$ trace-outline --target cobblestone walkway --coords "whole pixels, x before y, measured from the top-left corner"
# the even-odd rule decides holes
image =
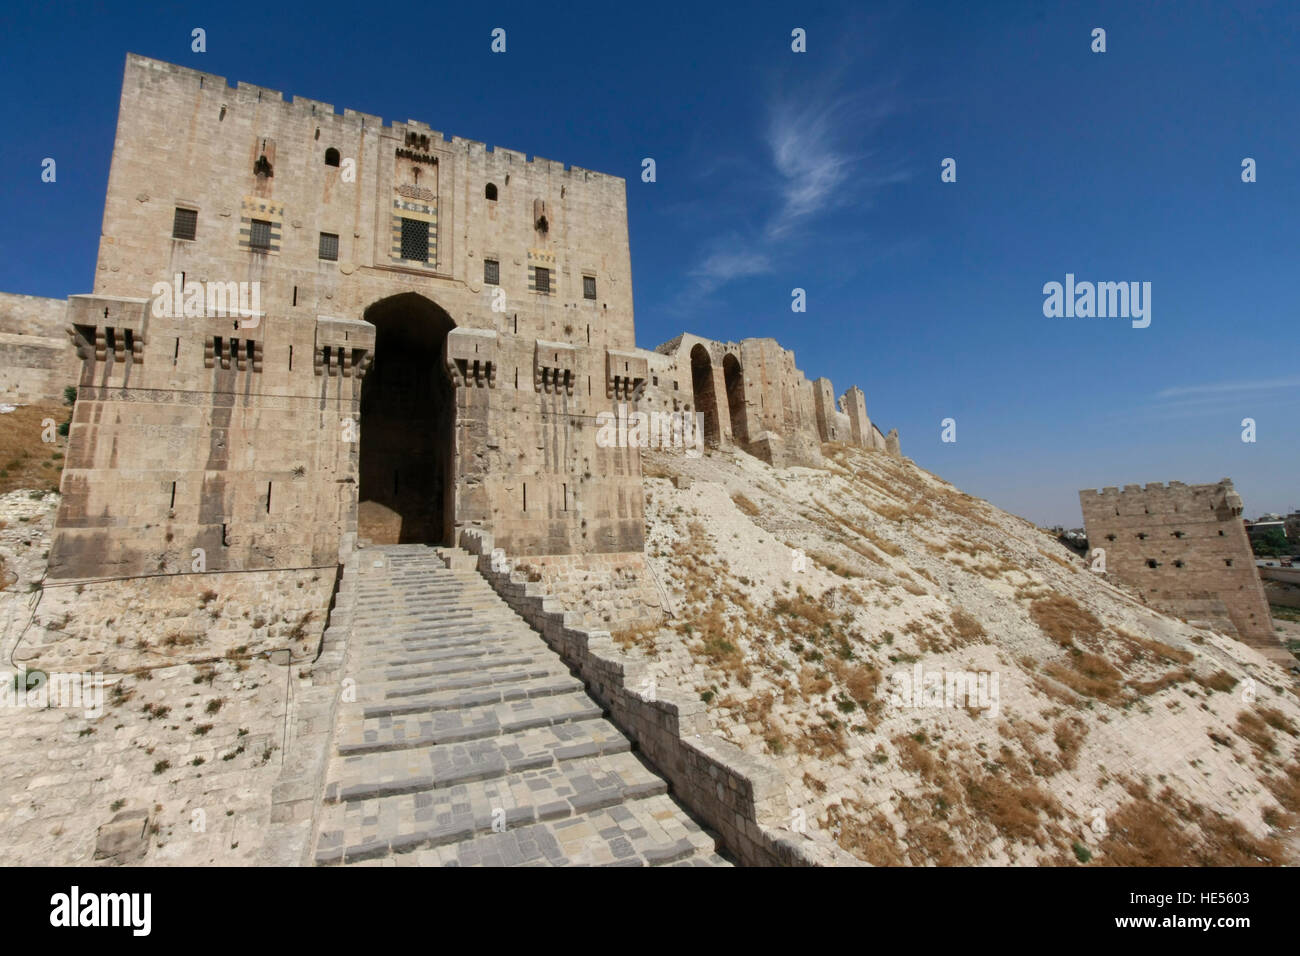
[[[644,763],[544,640],[513,612],[475,571],[449,569],[436,550],[421,546],[392,546],[362,551],[356,614],[345,675],[355,680],[355,702],[341,702],[314,856],[318,864],[363,863],[390,865],[728,865],[714,851],[714,840],[668,795],[666,782]]]

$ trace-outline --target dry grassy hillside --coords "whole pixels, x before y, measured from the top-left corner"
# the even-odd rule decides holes
[[[657,662],[659,679],[705,699],[718,730],[748,751],[767,755],[784,768],[794,805],[856,855],[875,864],[1279,864],[1293,856],[1300,799],[1300,712],[1291,675],[1238,642],[1157,613],[1084,567],[1079,559],[1029,523],[967,495],[908,461],[843,446],[827,445],[827,469],[774,469],[746,455],[711,454],[696,460],[658,454],[646,457],[647,558],[671,597],[673,615],[661,630],[617,633],[623,645]],[[986,683],[973,701],[950,686],[946,707],[942,682],[965,673]],[[898,683],[918,668],[929,698]]]

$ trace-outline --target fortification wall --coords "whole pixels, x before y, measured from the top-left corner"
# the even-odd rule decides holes
[[[1241,516],[1242,503],[1228,478],[1216,484],[1189,485],[1179,482],[1126,485],[1123,491],[1113,487],[1080,491],[1080,499],[1090,548],[1105,550],[1106,572],[1135,587],[1152,603],[1187,618],[1216,617],[1219,601],[1241,640],[1256,646],[1276,645],[1268,607]]]
[[[454,387],[455,435],[439,453],[453,460],[449,506],[455,527],[488,526],[518,554],[639,551],[642,537],[639,449],[602,449],[595,440],[594,418],[617,389],[609,353],[635,345],[624,180],[439,133],[415,121],[384,126],[378,117],[309,100],[132,55],[127,61],[93,295],[71,299],[66,308],[79,354],[79,391],[50,574],[59,578],[144,573],[187,562],[194,547],[205,550],[208,570],[301,567],[335,562],[358,526],[359,447],[370,430],[362,412],[363,380],[385,347],[366,318],[378,310],[408,326],[455,327],[435,351]],[[201,293],[245,284],[259,299],[246,316],[185,315],[192,282]],[[428,259],[412,258],[403,233],[414,222]],[[253,241],[265,222],[265,249]]]
[[[812,383],[796,365],[795,354],[770,338],[745,339],[738,342],[720,342],[685,333],[646,354],[653,374],[643,396],[650,407],[703,413],[708,446],[740,448],[774,465],[820,464],[822,441],[840,441],[885,451],[885,442],[868,418],[862,391],[854,386],[835,405],[833,385],[824,377]]]
[[[0,401],[15,403],[62,401],[64,387],[76,384],[78,363],[66,331],[66,301],[40,297],[0,293]]]
[[[601,440],[600,415],[627,406],[647,411],[703,412],[709,445],[742,448],[773,464],[819,463],[821,440],[843,431],[868,447],[879,447],[860,392],[851,390],[836,411],[774,339],[722,343],[687,335],[652,354],[635,348],[624,180],[439,133],[414,120],[385,126],[378,117],[248,84],[132,55],[127,59],[93,292],[69,298],[64,315],[78,388],[49,573],[56,579],[149,574],[185,567],[199,553],[207,571],[316,567],[336,562],[357,540],[451,540],[460,528],[488,528],[513,554],[618,554],[641,551],[643,536],[640,447]],[[391,485],[391,498],[412,497],[413,476],[429,505],[420,537],[406,537],[420,522],[372,495],[377,483]],[[47,304],[13,325],[24,333],[53,326],[55,309]],[[414,374],[427,383],[429,365],[439,384],[417,403],[400,380]],[[418,346],[420,369],[402,358]],[[390,457],[375,466],[376,440]]]

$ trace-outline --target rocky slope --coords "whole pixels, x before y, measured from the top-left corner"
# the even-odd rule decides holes
[[[1159,613],[1083,565],[1082,561],[1030,523],[971,497],[905,459],[828,444],[826,469],[774,469],[745,454],[712,453],[695,460],[658,453],[646,456],[647,561],[670,595],[671,615],[663,627],[616,632],[623,645],[655,662],[658,679],[707,700],[717,729],[745,749],[777,761],[789,780],[791,804],[857,856],[877,864],[1280,864],[1294,856],[1296,813],[1300,810],[1299,709],[1293,676],[1239,642]]]

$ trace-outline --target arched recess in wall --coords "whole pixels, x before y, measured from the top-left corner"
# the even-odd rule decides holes
[[[690,353],[691,361],[693,396],[695,411],[703,415],[705,443],[711,447],[718,447],[720,443],[720,425],[711,359],[707,349],[701,344],[696,344]]]
[[[742,446],[748,442],[746,418],[745,386],[742,366],[734,354],[728,352],[723,361],[723,369],[730,423],[733,439]]]
[[[403,293],[377,301],[364,311],[364,319],[376,327],[374,361],[362,384],[360,418],[358,537],[376,544],[415,542],[451,544],[454,524],[455,428],[455,391],[445,369],[446,337],[456,324],[444,309],[418,293]]]

